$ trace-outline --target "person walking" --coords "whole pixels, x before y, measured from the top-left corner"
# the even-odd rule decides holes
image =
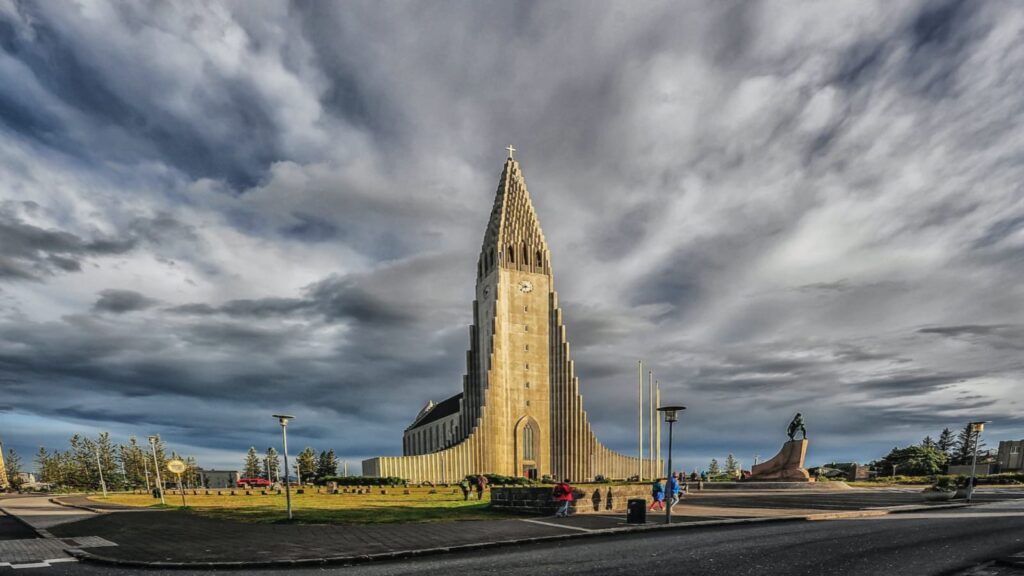
[[[676,477],[675,473],[671,473],[667,480],[667,484],[666,489],[669,508],[673,507],[679,500],[678,494],[680,490],[680,485]]]
[[[482,497],[488,483],[487,477],[481,474],[477,478],[476,488],[477,492],[478,500],[482,500]]]
[[[661,483],[661,479],[655,479],[651,487],[652,502],[649,511],[652,511],[656,508],[664,510],[664,502],[665,494],[663,484]]]
[[[464,496],[464,500],[468,500],[469,495],[471,491],[471,487],[470,483],[468,479],[464,477],[459,484],[459,486]]]
[[[554,486],[552,493],[553,499],[561,504],[556,512],[555,517],[567,517],[569,514],[570,506],[574,499],[573,488],[570,484],[570,480],[567,478]]]
[[[688,494],[688,487],[687,478],[685,472],[680,472],[678,477],[680,486],[680,494]]]

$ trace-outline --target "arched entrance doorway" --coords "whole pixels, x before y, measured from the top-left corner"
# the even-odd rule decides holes
[[[531,479],[538,479],[538,474],[540,451],[540,429],[535,420],[527,415],[520,419],[515,428],[516,464],[516,474]]]

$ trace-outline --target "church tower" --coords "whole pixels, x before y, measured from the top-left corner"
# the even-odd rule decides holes
[[[639,460],[612,452],[596,440],[586,416],[554,285],[550,253],[522,173],[510,146],[478,257],[473,318],[462,393],[436,404],[429,402],[405,432],[403,457],[378,457],[363,462],[363,475],[400,477],[415,481],[455,481],[469,474],[488,473],[535,478],[549,476],[580,481],[599,475],[623,479],[636,473]]]

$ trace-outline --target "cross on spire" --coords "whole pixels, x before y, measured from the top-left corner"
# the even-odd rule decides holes
[[[508,152],[509,156],[507,157],[512,158],[513,158],[513,154],[516,150],[511,144],[505,148]]]

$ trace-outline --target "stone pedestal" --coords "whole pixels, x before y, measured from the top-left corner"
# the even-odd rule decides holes
[[[778,454],[770,460],[753,467],[748,481],[777,481],[800,482],[814,482],[804,467],[804,463],[808,441],[804,439],[785,442]]]

